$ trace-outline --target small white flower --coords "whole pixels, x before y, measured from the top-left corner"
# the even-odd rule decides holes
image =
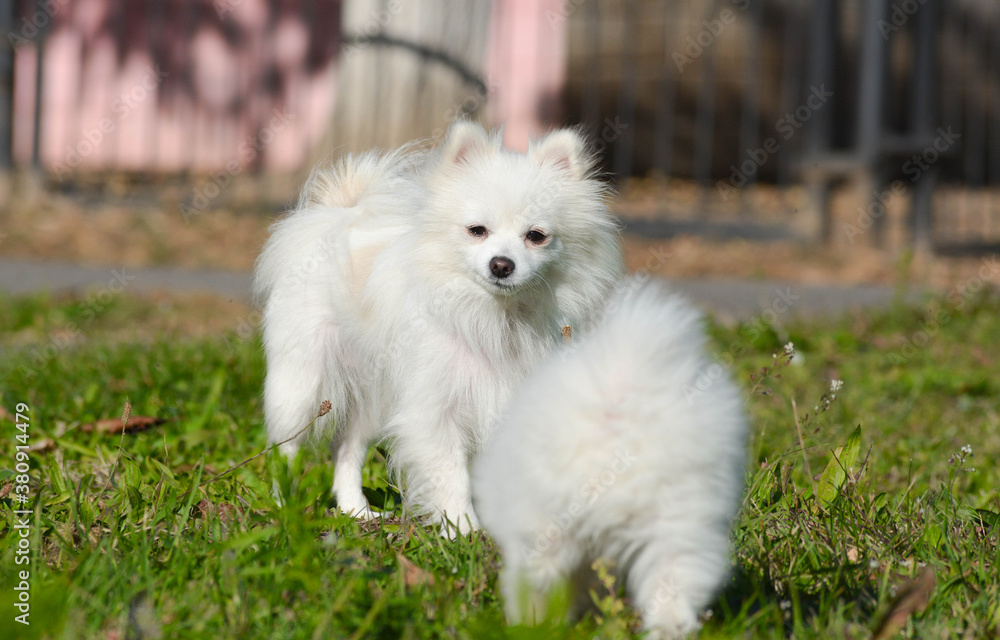
[[[790,354],[794,353],[794,344],[790,341],[784,345],[783,350],[785,354]]]
[[[967,444],[961,448],[961,452],[967,456],[971,456],[972,454],[972,450],[971,445]]]
[[[787,610],[791,608],[792,603],[788,600],[783,600],[779,602],[779,606],[782,611]]]
[[[838,379],[834,379],[830,381],[830,392],[835,393],[840,390],[843,386],[843,381]]]

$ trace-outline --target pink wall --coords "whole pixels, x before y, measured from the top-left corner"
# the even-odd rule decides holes
[[[561,125],[560,96],[564,81],[566,64],[565,0],[497,0],[493,7],[492,29],[487,71],[487,86],[491,94],[486,118],[493,124],[504,124],[504,144],[511,148],[524,150],[530,138],[537,137],[551,127]]]
[[[288,172],[300,168],[326,129],[335,94],[341,0],[305,2],[298,0],[163,0],[159,2],[113,2],[109,0],[54,0],[55,14],[24,13],[15,21],[20,39],[15,58],[15,113],[14,150],[16,162],[31,161],[37,52],[32,24],[49,23],[44,46],[40,152],[43,164],[61,178],[80,170],[193,171],[241,170],[248,167]],[[486,78],[490,96],[487,120],[505,124],[505,143],[518,149],[559,119],[557,104],[565,67],[565,21],[561,19],[562,0],[497,0],[494,5]]]

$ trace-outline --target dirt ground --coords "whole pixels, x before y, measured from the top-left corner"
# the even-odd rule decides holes
[[[190,191],[171,187],[156,192],[158,196],[144,201],[119,197],[81,198],[78,194],[62,195],[40,188],[10,199],[0,210],[0,257],[132,266],[166,265],[248,271],[267,236],[267,228],[287,204],[221,203],[185,217],[179,204]],[[901,282],[943,290],[975,276],[988,257],[957,258],[914,256],[904,247],[902,216],[906,204],[894,196],[887,201],[887,249],[874,248],[866,234],[850,239],[843,232],[857,218],[857,208],[835,199],[834,239],[827,246],[793,240],[756,241],[738,240],[711,240],[690,236],[655,239],[626,233],[624,237],[628,267],[671,277],[771,278],[810,284],[897,284]],[[697,191],[692,185],[676,182],[652,185],[636,180],[614,199],[613,208],[633,219],[677,218],[697,209]],[[802,191],[759,188],[750,193],[743,202],[753,207],[759,220],[783,224],[798,231],[809,227],[809,221],[799,212],[805,207]],[[714,207],[722,213],[705,215],[729,215],[722,207]]]

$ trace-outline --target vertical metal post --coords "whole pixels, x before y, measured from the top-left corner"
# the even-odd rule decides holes
[[[806,127],[803,149],[803,162],[809,167],[805,175],[812,212],[817,218],[820,241],[829,242],[832,237],[832,215],[829,205],[830,187],[829,178],[818,165],[821,156],[830,152],[830,106],[812,114]],[[836,47],[836,36],[839,22],[837,18],[838,0],[814,0],[811,5],[812,13],[809,26],[810,50],[806,73],[808,85],[797,92],[798,100],[809,95],[810,88],[829,85],[831,90],[834,78]]]
[[[629,177],[632,172],[634,148],[636,101],[636,91],[638,67],[638,46],[641,24],[639,17],[640,9],[638,0],[627,0],[624,19],[624,40],[621,83],[618,104],[618,113],[625,126],[614,143],[614,172],[619,180]]]
[[[667,1],[662,7],[664,22],[662,33],[663,41],[663,53],[659,74],[659,89],[657,93],[657,101],[654,129],[652,167],[664,177],[668,177],[672,169],[674,128],[676,101],[676,67],[670,50],[676,14],[676,4],[672,4]]]
[[[584,7],[587,45],[585,47],[588,71],[582,94],[581,107],[582,121],[588,125],[596,127],[599,133],[600,102],[601,66],[602,57],[599,53],[602,41],[600,3],[596,2],[587,2]]]
[[[785,7],[785,23],[783,29],[781,54],[782,60],[780,95],[780,114],[792,112],[796,107],[796,103],[802,93],[803,59],[801,52],[805,50],[804,42],[806,37],[804,14],[808,9],[808,4],[803,7],[793,3]],[[789,148],[783,146],[778,155],[777,183],[782,186],[788,185],[793,179],[793,154]]]
[[[743,87],[740,114],[740,157],[756,148],[759,142],[761,65],[763,34],[763,10],[764,0],[752,0],[746,10],[747,16],[747,32],[745,56],[745,83]],[[757,182],[762,167],[758,167],[757,171],[747,178],[747,188]],[[743,192],[741,214],[746,204],[748,189]]]
[[[936,125],[935,93],[937,68],[935,63],[938,49],[937,29],[938,21],[938,0],[928,0],[915,16],[915,32],[913,40],[913,76],[914,133],[918,139],[929,139],[933,136]],[[912,195],[911,222],[912,242],[916,252],[926,253],[933,249],[933,200],[937,171],[935,163],[914,185]]]
[[[695,137],[693,161],[693,179],[703,188],[703,209],[707,204],[712,175],[712,164],[713,154],[717,80],[715,62],[715,46],[710,46],[705,48],[702,58],[702,64],[699,75],[699,87],[695,127],[696,133]],[[706,4],[708,19],[712,19],[716,12],[717,0],[709,0]]]
[[[880,26],[885,24],[888,11],[888,0],[868,0],[864,5],[861,28],[861,55],[859,62],[858,120],[855,144],[868,175],[864,189],[870,192],[865,195],[875,200],[883,185],[883,178],[879,167],[882,133],[887,64],[888,41]],[[885,215],[875,218],[872,230],[876,245],[881,246],[883,240]]]

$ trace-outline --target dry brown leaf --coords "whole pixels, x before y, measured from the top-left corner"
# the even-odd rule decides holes
[[[33,442],[26,450],[30,452],[44,452],[49,451],[55,448],[55,441],[49,437],[41,440]]]
[[[123,421],[119,418],[105,419],[99,420],[93,423],[87,423],[80,426],[80,430],[86,432],[95,432],[113,435],[122,433],[123,429]],[[130,433],[145,430],[164,423],[166,419],[162,418],[143,416],[135,416],[129,418],[124,430]]]
[[[858,549],[852,546],[847,549],[847,557],[849,561],[853,563],[858,561],[859,555]]]
[[[435,582],[434,575],[418,567],[411,561],[401,554],[397,554],[397,558],[403,571],[403,577],[405,586],[410,587],[421,584],[433,585]]]
[[[216,505],[206,498],[202,498],[193,508],[195,517],[203,517],[211,515],[217,511]]]
[[[193,506],[195,517],[217,516],[224,521],[231,521],[239,512],[238,507],[228,502],[215,503],[206,498],[202,498],[198,503]]]
[[[929,566],[925,566],[921,571],[917,578],[908,582],[900,587],[890,608],[874,632],[873,640],[885,640],[896,635],[903,627],[910,616],[923,610],[926,606],[936,584],[935,571]]]
[[[7,420],[15,423],[14,417],[2,406],[0,406],[0,419]]]

